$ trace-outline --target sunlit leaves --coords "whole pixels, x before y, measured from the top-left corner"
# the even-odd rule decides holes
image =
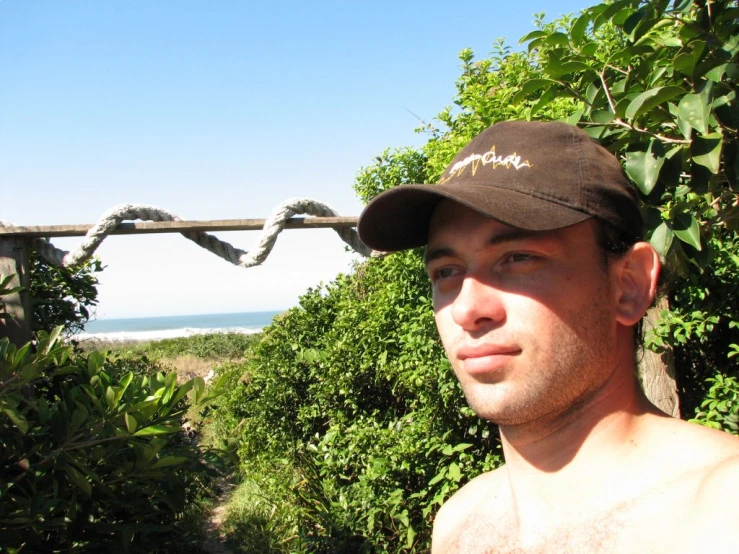
[[[701,59],[706,46],[705,41],[696,40],[691,43],[689,51],[682,52],[675,57],[672,64],[675,69],[689,76],[692,76],[698,63]]]
[[[39,332],[36,350],[26,347],[18,349],[5,338],[0,340],[0,425],[3,429],[3,448],[0,452],[0,468],[15,468],[16,473],[0,495],[0,526],[5,546],[32,544],[52,540],[60,549],[67,550],[84,535],[98,546],[110,545],[111,536],[106,527],[150,519],[159,523],[159,533],[170,531],[184,508],[186,483],[183,468],[199,456],[196,450],[183,448],[174,437],[180,432],[185,406],[181,400],[194,383],[177,387],[175,375],[155,375],[151,380],[121,366],[119,362],[100,352],[81,354],[60,340],[61,326],[51,333]],[[131,546],[130,551],[160,552],[159,547],[140,547],[140,536]],[[198,399],[205,403],[213,394],[207,391]]]
[[[136,419],[132,414],[126,413],[124,417],[126,427],[129,433],[135,433],[138,426],[138,423]]]
[[[693,156],[693,160],[698,164],[707,168],[710,172],[715,174],[719,172],[720,167],[722,143],[722,134],[717,132],[694,138],[692,144],[691,149]]]
[[[676,237],[682,241],[690,245],[697,250],[701,251],[700,232],[698,221],[690,214],[679,214],[674,218],[673,231]]]
[[[674,234],[673,233],[671,227],[668,223],[663,221],[658,227],[654,229],[650,238],[649,241],[663,260],[665,260],[672,244]]]
[[[630,102],[625,112],[626,118],[630,120],[636,119],[643,114],[656,107],[664,104],[669,100],[685,92],[682,86],[672,86],[657,87],[646,91],[640,94]]]
[[[712,87],[706,86],[702,92],[698,94],[686,94],[680,101],[678,105],[678,117],[689,124],[693,128],[702,134],[708,133],[709,127],[709,119],[711,106],[710,97]]]
[[[644,195],[649,195],[652,191],[658,180],[660,171],[665,161],[665,155],[664,148],[661,142],[656,139],[652,139],[646,152],[627,152],[624,167],[628,175],[639,188]]]

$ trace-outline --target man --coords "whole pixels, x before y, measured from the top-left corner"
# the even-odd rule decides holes
[[[357,226],[362,240],[375,250],[390,251],[426,245],[425,261],[432,282],[436,323],[447,354],[470,406],[482,417],[499,424],[506,465],[470,481],[441,508],[434,522],[433,553],[739,552],[739,521],[735,504],[739,495],[739,440],[729,435],[665,416],[646,399],[635,378],[637,327],[654,298],[660,269],[659,257],[648,243],[641,241],[642,223],[636,196],[615,158],[578,128],[561,123],[503,122],[488,128],[457,155],[437,185],[405,185],[382,193],[367,206]]]

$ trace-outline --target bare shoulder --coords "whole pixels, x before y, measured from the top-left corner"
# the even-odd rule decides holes
[[[432,554],[437,554],[449,551],[449,546],[456,538],[460,527],[467,518],[473,513],[484,503],[494,504],[501,492],[501,486],[505,472],[505,467],[482,474],[473,479],[456,492],[453,496],[446,501],[437,513],[434,521],[432,543]]]
[[[684,518],[683,523],[677,526],[674,537],[677,541],[674,551],[685,552],[734,552],[739,541],[739,528],[736,524],[735,499],[739,497],[739,437],[693,423],[677,420],[663,419],[653,430],[651,446],[652,459],[661,467],[661,471],[682,498],[682,502],[677,501],[664,509],[668,511],[680,512]],[[656,472],[660,469],[656,466],[651,468]]]
[[[712,518],[719,517],[719,513],[729,513],[734,511],[728,508],[734,504],[739,495],[739,451],[735,456],[728,457],[706,469],[697,494],[697,503],[704,513],[712,513]],[[730,516],[733,522],[736,517],[735,512]]]
[[[652,425],[646,444],[646,451],[661,463],[672,459],[672,466],[679,471],[689,471],[700,468],[716,466],[724,461],[739,456],[739,437],[694,423],[664,417],[657,420],[656,424]]]
[[[724,459],[702,471],[701,479],[693,501],[689,506],[689,512],[683,525],[679,526],[681,530],[678,534],[684,552],[709,552],[724,553],[735,552],[739,543],[739,527],[736,523],[736,500],[739,496],[739,454]]]

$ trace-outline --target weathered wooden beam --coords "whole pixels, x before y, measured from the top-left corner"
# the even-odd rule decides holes
[[[22,291],[0,297],[0,310],[9,316],[0,318],[0,338],[7,337],[18,346],[27,343],[31,338],[30,324],[31,320],[29,286],[29,263],[27,242],[24,238],[6,237],[0,237],[0,274],[5,276],[14,275],[10,283],[10,288],[23,287]]]
[[[140,234],[163,233],[179,233],[191,231],[238,231],[261,230],[267,220],[262,219],[231,219],[223,220],[144,222],[125,222],[118,225],[112,234]],[[71,225],[35,226],[0,227],[0,240],[4,237],[25,237],[29,238],[40,237],[48,238],[61,237],[84,236],[93,225],[89,224]],[[332,228],[349,228],[357,226],[357,217],[310,217],[308,218],[292,218],[286,221],[285,229]]]
[[[680,418],[680,410],[674,363],[674,357],[672,349],[668,349],[664,352],[659,354],[645,348],[642,357],[639,361],[637,372],[643,390],[648,399],[657,407],[669,416]],[[645,334],[654,328],[659,320],[661,311],[668,309],[667,299],[662,297],[657,304],[648,311],[644,321],[645,326],[644,330]]]

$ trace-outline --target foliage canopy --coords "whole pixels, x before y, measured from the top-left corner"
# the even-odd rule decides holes
[[[403,183],[434,182],[459,149],[492,122],[513,119],[564,120],[582,127],[620,158],[642,199],[647,236],[671,269],[668,305],[646,347],[675,350],[684,413],[696,412],[697,422],[736,433],[739,391],[731,358],[739,351],[737,224],[737,148],[736,55],[739,49],[736,1],[621,0],[606,2],[547,24],[539,14],[535,30],[520,40],[527,49],[516,52],[498,40],[489,59],[476,60],[471,50],[461,52],[462,73],[457,82],[456,106],[442,110],[437,123],[422,125],[430,140],[420,149],[388,149],[359,173],[354,189],[365,202],[384,190]],[[274,541],[268,551],[426,552],[435,509],[464,481],[501,463],[495,430],[469,412],[436,337],[429,300],[430,293],[419,252],[411,251],[365,262],[351,275],[305,295],[299,305],[268,329],[243,367],[230,366],[231,391],[214,415],[239,455],[245,480],[274,492],[293,527],[284,542]],[[268,469],[278,466],[284,478],[270,481]]]

